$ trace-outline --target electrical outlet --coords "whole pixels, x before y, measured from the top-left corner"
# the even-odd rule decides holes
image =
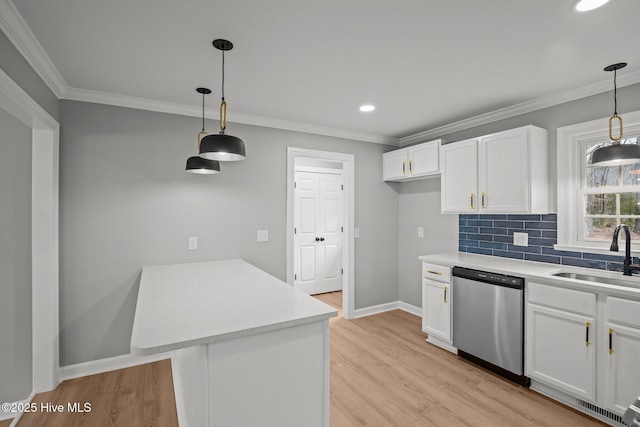
[[[418,238],[424,238],[424,227],[418,227]]]
[[[513,232],[513,244],[516,246],[524,246],[524,247],[528,246],[528,233]]]
[[[360,230],[359,228],[355,228],[354,231],[354,238],[358,239],[359,237],[360,239]]]
[[[188,249],[191,250],[196,250],[198,247],[198,240],[197,236],[189,236],[188,239]]]
[[[258,230],[257,233],[257,242],[268,242],[269,239],[268,234],[268,230]]]

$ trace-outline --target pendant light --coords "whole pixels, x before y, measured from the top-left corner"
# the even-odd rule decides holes
[[[625,67],[627,63],[618,63],[606,67],[604,70],[609,72],[614,71],[614,114],[609,119],[609,137],[612,142],[611,145],[601,147],[593,152],[591,164],[595,166],[614,166],[632,164],[640,162],[640,145],[634,144],[620,144],[623,134],[623,129],[622,118],[617,115],[617,98],[616,75],[617,70]],[[617,121],[619,128],[618,135],[613,137],[613,124],[614,120]]]
[[[207,159],[223,161],[236,161],[245,159],[245,146],[243,141],[237,137],[225,134],[227,119],[227,106],[224,95],[224,52],[232,49],[234,45],[230,42],[222,39],[217,39],[213,41],[213,46],[222,52],[222,86],[220,110],[220,130],[218,134],[213,135],[209,135],[202,139],[200,146],[200,157]]]
[[[220,166],[218,161],[205,159],[199,156],[193,156],[188,159],[186,165],[186,171],[195,174],[215,174],[220,172]],[[205,88],[197,88],[196,91],[202,95],[202,131],[198,133],[197,138],[198,147],[200,148],[202,138],[208,135],[205,131],[204,102],[205,95],[210,94],[212,90]]]

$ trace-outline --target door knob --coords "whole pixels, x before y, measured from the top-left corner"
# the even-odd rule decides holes
[[[324,241],[325,240],[323,236],[322,238],[321,236],[320,241]]]
[[[321,238],[317,237],[315,239],[316,242],[320,241],[320,239]]]

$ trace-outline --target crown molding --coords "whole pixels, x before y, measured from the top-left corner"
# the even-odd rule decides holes
[[[46,53],[36,38],[13,4],[11,0],[0,0],[0,28],[20,53],[55,95],[59,99],[63,96],[66,91],[68,86],[64,79]]]
[[[612,81],[608,79],[579,88],[535,99],[486,113],[404,137],[400,138],[399,143],[400,147],[441,137],[459,131],[494,122],[576,100],[612,90]],[[640,83],[640,71],[636,71],[617,76],[617,84],[618,88]]]
[[[75,88],[69,87],[62,99],[102,104],[172,114],[194,117],[201,117],[201,107],[143,98]],[[230,112],[228,116],[228,122],[313,134],[360,141],[398,146],[399,140],[396,138],[313,125],[304,123]],[[217,110],[206,109],[205,118],[218,120],[219,116]]]

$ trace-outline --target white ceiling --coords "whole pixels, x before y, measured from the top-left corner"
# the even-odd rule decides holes
[[[79,99],[108,96],[190,106],[197,113],[201,100],[194,88],[204,85],[215,92],[206,99],[212,117],[220,98],[221,53],[210,45],[214,38],[226,38],[234,43],[234,49],[226,54],[226,96],[230,116],[274,123],[280,121],[382,137],[390,141],[478,115],[535,100],[558,100],[558,94],[611,90],[613,75],[602,70],[608,64],[625,61],[630,66],[618,72],[620,86],[640,81],[639,0],[614,0],[600,9],[586,13],[572,12],[573,0],[405,0],[397,1],[365,0],[283,0],[261,1],[225,0],[19,0],[0,0],[18,12],[63,80],[61,98]],[[364,114],[357,111],[361,103],[375,103],[376,112]]]

